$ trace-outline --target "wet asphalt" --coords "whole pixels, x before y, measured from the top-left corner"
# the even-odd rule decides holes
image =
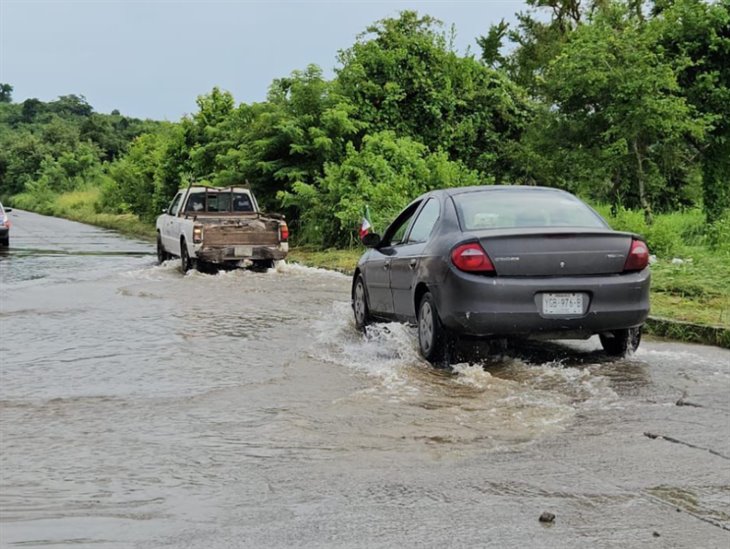
[[[152,244],[76,223],[14,210],[10,249],[0,249],[0,547],[333,547],[730,547],[730,350],[646,339],[635,355],[618,361],[604,356],[596,339],[563,343],[517,343],[488,359],[457,364],[452,373],[433,369],[418,357],[414,329],[397,324],[375,324],[364,336],[355,330],[349,305],[349,278],[337,273],[284,264],[267,272],[181,273],[175,260],[157,267]],[[555,516],[551,523],[538,520],[546,512]]]

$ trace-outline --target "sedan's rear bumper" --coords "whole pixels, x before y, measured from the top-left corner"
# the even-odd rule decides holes
[[[479,336],[522,335],[560,337],[580,337],[613,330],[640,326],[649,314],[649,296],[650,272],[646,269],[640,272],[624,274],[573,277],[487,277],[468,274],[452,270],[441,285],[433,288],[442,321],[446,327],[461,334]],[[541,294],[546,293],[568,293],[583,292],[588,299],[584,314],[555,316],[543,314]]]

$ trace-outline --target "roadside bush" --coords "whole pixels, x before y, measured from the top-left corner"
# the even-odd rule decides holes
[[[647,230],[647,226],[643,212],[638,210],[633,210],[622,207],[618,207],[613,213],[609,206],[604,206],[598,210],[604,215],[611,226],[614,230],[633,232],[646,236]]]
[[[19,208],[37,212],[46,215],[51,215],[53,212],[53,204],[57,196],[51,189],[48,180],[42,179],[38,181],[26,183],[24,192],[13,196],[13,205]]]
[[[671,258],[688,253],[688,247],[706,246],[714,237],[715,247],[728,240],[726,227],[721,219],[711,226],[706,225],[704,213],[698,208],[680,212],[661,214],[656,214],[651,225],[646,224],[643,212],[638,210],[632,210],[620,207],[612,214],[611,207],[605,204],[599,204],[593,207],[605,217],[613,229],[637,233],[646,238],[651,252],[661,258]]]
[[[365,137],[361,149],[357,150],[352,143],[348,145],[345,159],[340,163],[325,164],[325,176],[319,180],[319,187],[300,182],[294,184],[292,192],[280,192],[278,196],[286,206],[295,206],[301,213],[301,228],[303,241],[325,246],[353,244],[367,204],[371,213],[374,230],[381,233],[403,207],[419,195],[431,189],[467,185],[476,185],[483,182],[476,172],[467,169],[461,163],[450,161],[445,153],[430,153],[425,145],[406,137],[398,138],[394,132],[384,131]]]
[[[724,253],[725,254],[730,255],[730,210],[726,210],[722,216],[709,226],[707,230],[708,242],[711,248]]]
[[[88,216],[96,213],[96,205],[100,198],[101,192],[98,187],[88,187],[90,188],[65,193],[58,195],[55,201],[53,209],[55,215],[63,217],[77,218],[83,216]]]
[[[101,179],[99,196],[95,206],[97,213],[110,213],[115,214],[130,213],[130,208],[128,204],[124,199],[124,196],[116,180],[105,174]]]
[[[662,216],[660,215],[655,217],[654,221],[651,226],[648,226],[644,235],[646,237],[650,252],[662,258],[670,258],[678,255],[682,255],[685,247],[681,237],[680,228],[672,218],[672,216]]]

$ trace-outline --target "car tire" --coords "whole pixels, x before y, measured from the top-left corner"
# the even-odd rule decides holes
[[[599,337],[603,348],[606,354],[617,357],[623,357],[636,351],[640,344],[642,331],[641,327],[617,330],[607,334],[600,334]]]
[[[430,292],[426,292],[421,299],[418,310],[417,325],[418,329],[419,351],[424,358],[436,366],[443,367],[450,367],[453,349],[453,338],[442,324],[433,298]]]
[[[274,261],[270,259],[264,260],[253,260],[252,269],[259,272],[265,272],[274,267]]]
[[[163,246],[160,233],[158,231],[157,236],[157,256],[158,264],[162,264],[166,260],[170,259],[170,255],[166,251]]]
[[[194,267],[193,262],[189,255],[189,254],[185,240],[181,240],[181,249],[180,253],[181,263],[181,270],[184,275],[186,273]]]
[[[362,275],[358,275],[357,279],[353,288],[352,295],[352,304],[355,320],[355,324],[358,330],[364,331],[365,327],[372,322],[372,317],[369,309],[366,289]]]
[[[4,246],[5,247],[9,247],[9,240],[10,242],[9,236],[6,237],[0,240],[0,245]]]

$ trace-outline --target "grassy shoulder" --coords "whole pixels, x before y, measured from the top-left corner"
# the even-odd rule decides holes
[[[13,205],[21,209],[52,216],[59,217],[104,228],[115,230],[125,235],[152,240],[155,236],[155,228],[153,224],[143,222],[136,214],[116,214],[99,212],[97,206],[101,197],[101,190],[93,187],[87,190],[80,190],[49,196],[47,200],[40,202],[30,195],[22,194],[13,197]]]

